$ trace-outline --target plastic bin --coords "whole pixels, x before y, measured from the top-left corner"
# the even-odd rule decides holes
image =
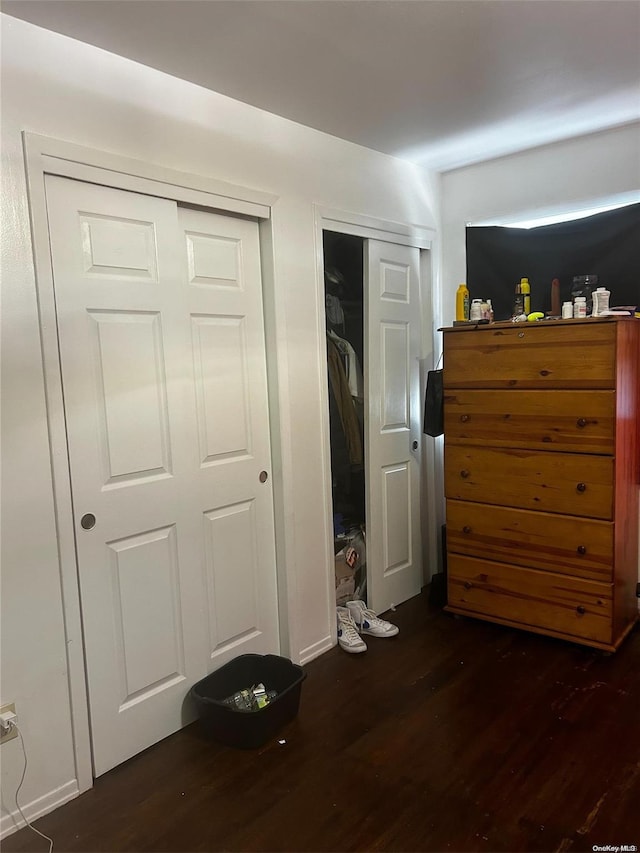
[[[271,738],[287,723],[294,719],[298,712],[302,683],[307,676],[303,669],[286,658],[275,655],[245,654],[234,659],[191,687],[191,694],[196,704],[201,722],[205,730],[216,740],[226,745],[243,749],[258,748]],[[261,682],[269,689],[275,689],[278,695],[265,707],[256,711],[243,711],[228,706],[222,701],[242,689]]]

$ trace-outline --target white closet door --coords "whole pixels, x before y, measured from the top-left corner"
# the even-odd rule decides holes
[[[217,216],[193,238],[186,233],[175,202],[49,176],[46,185],[84,633],[95,776],[101,774],[192,720],[192,708],[185,700],[191,685],[214,667],[243,652],[278,650],[272,526],[265,522],[264,499],[256,498],[257,486],[270,493],[270,482],[246,489],[245,457],[257,452],[255,466],[269,468],[267,407],[252,411],[238,402],[239,361],[245,356],[243,393],[248,395],[256,360],[264,359],[264,341],[244,312],[261,312],[256,224],[229,219],[239,227],[233,238],[225,231],[219,252],[215,249]],[[226,300],[212,296],[207,304],[192,295],[201,289],[223,294],[234,286],[253,295],[230,316]],[[221,376],[220,352],[228,353],[227,372]],[[235,469],[239,483],[224,496]],[[244,226],[255,229],[246,246]]]
[[[368,406],[368,423],[366,436],[368,604],[378,613],[419,593],[422,583],[420,524],[420,473],[421,413],[419,386],[420,310],[419,289],[419,249],[368,239],[366,280],[368,289],[365,322],[367,352],[365,353]]]
[[[278,651],[276,567],[265,344],[258,228],[257,222],[180,208],[179,219],[184,256],[187,309],[191,338],[190,365],[195,387],[197,434],[197,508],[204,535],[204,564],[207,588],[208,670],[215,669],[240,653]]]

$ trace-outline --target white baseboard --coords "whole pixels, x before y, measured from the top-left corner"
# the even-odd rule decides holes
[[[32,822],[78,796],[80,792],[78,787],[77,780],[73,779],[52,791],[25,805],[21,804],[21,808],[28,820]],[[14,799],[14,809],[0,818],[0,840],[24,827],[26,826],[15,805]],[[4,805],[8,807],[7,797],[5,792]]]
[[[333,647],[334,643],[331,636],[327,636],[319,641],[300,651],[300,663],[303,665],[307,663]]]

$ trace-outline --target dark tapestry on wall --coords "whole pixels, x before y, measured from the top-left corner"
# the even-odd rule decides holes
[[[631,305],[640,306],[640,203],[568,222],[527,229],[494,226],[466,227],[467,284],[471,298],[491,298],[496,320],[505,319],[511,316],[516,285],[522,277],[528,277],[531,288],[531,311],[549,312],[551,307],[551,283],[554,278],[559,279],[561,301],[569,300],[574,276],[598,275],[598,286],[605,286],[611,293],[610,306]]]

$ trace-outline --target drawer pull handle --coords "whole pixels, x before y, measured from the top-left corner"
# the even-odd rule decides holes
[[[472,583],[467,581],[467,582],[464,583],[464,588],[467,589],[467,590],[472,588]]]
[[[581,482],[577,484],[577,491],[582,493],[585,492],[587,487],[585,483]]]
[[[579,418],[576,423],[579,428],[583,428],[587,426],[587,420],[584,418]]]
[[[584,615],[586,612],[585,606],[579,605],[576,608],[576,612],[580,615]]]
[[[464,423],[468,422],[470,420],[470,416],[466,414],[464,414],[460,416],[460,421]]]
[[[465,469],[464,469],[460,471],[460,475],[463,479],[467,479],[470,475],[470,474],[469,470]]]
[[[583,545],[579,545],[577,548],[577,553],[583,555],[587,554],[587,548]]]
[[[471,533],[471,527],[467,525],[466,524],[463,528],[463,533],[468,535],[469,534]]]

